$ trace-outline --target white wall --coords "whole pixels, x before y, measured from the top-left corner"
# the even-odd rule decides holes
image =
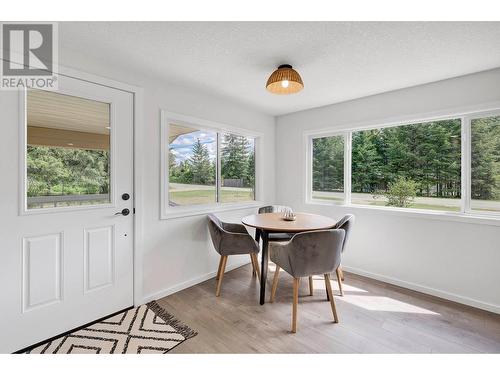
[[[259,200],[266,202],[273,202],[275,192],[274,161],[275,129],[274,118],[229,100],[165,82],[157,81],[146,72],[120,70],[84,55],[63,49],[60,58],[61,64],[76,69],[142,87],[144,91],[144,116],[143,127],[139,129],[142,149],[143,220],[142,301],[159,298],[216,275],[219,257],[212,247],[208,233],[205,214],[194,216],[160,221],[160,110],[179,113],[242,128],[250,129],[263,134],[261,145],[263,150],[262,177],[264,181]],[[216,215],[230,221],[239,222],[243,216],[255,212],[257,208],[221,212]],[[241,257],[235,256],[228,259],[227,269],[250,261],[249,256]]]
[[[488,108],[496,104],[500,108],[500,69],[489,71],[373,96],[278,117],[276,133],[277,145],[276,165],[277,197],[279,203],[289,205],[295,209],[323,214],[338,218],[348,212],[356,215],[356,223],[349,248],[343,260],[344,269],[493,311],[500,312],[500,227],[486,222],[476,223],[443,220],[437,217],[394,214],[378,210],[335,206],[305,204],[304,180],[305,176],[304,132],[318,129],[347,127],[354,124],[384,123],[399,119],[409,119],[449,113],[459,110]]]

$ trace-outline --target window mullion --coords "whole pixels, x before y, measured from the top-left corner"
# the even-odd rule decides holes
[[[221,202],[221,165],[221,133],[217,131],[216,144],[216,202],[219,203]]]
[[[351,174],[352,156],[351,152],[352,148],[352,132],[348,132],[344,134],[344,204],[351,204]]]
[[[461,161],[462,165],[461,166],[461,206],[462,204],[461,210],[464,214],[470,212],[471,208],[471,117],[462,117],[462,139],[461,152],[462,150]]]

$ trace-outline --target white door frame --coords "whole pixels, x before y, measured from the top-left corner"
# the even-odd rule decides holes
[[[62,75],[100,85],[128,92],[133,95],[133,163],[134,203],[133,226],[134,233],[133,250],[133,299],[135,307],[142,304],[143,298],[143,271],[142,273],[143,255],[142,241],[143,235],[143,209],[142,178],[142,169],[143,163],[142,154],[142,149],[144,105],[144,91],[142,87],[132,85],[89,73],[84,72],[71,68],[60,65],[58,75]]]

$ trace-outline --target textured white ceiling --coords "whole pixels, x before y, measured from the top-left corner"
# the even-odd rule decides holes
[[[60,23],[59,32],[62,64],[73,65],[80,55],[137,73],[144,72],[170,82],[231,98],[272,115],[278,115],[476,72],[500,66],[500,22],[242,22],[67,22]],[[264,86],[269,74],[281,63],[290,63],[301,73],[305,86],[304,90],[295,95],[279,96],[268,93]]]

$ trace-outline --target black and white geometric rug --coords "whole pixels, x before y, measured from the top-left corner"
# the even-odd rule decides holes
[[[194,337],[197,333],[168,313],[154,301],[129,310],[54,340],[31,349],[26,353],[53,354],[87,353],[92,354],[125,354],[129,353],[138,354],[149,353],[160,354],[165,353],[189,338]]]

